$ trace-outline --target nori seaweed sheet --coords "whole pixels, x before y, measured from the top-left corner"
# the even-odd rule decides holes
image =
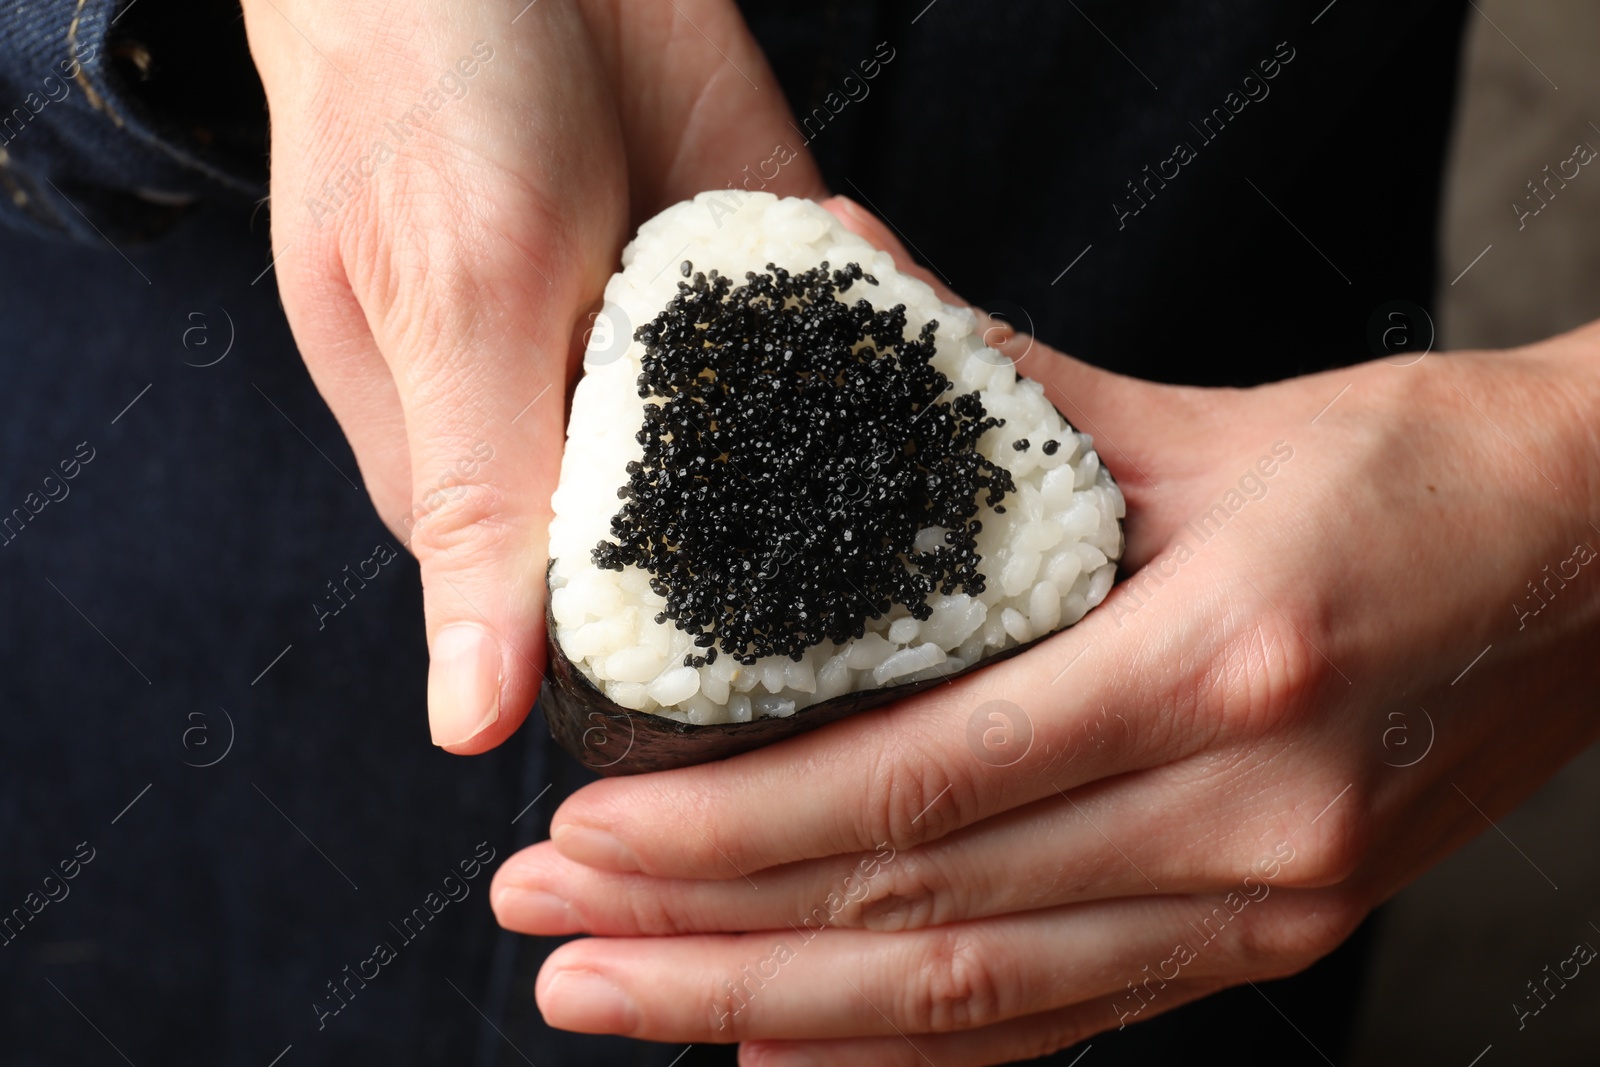
[[[651,713],[630,711],[609,700],[568,658],[555,638],[556,624],[547,598],[546,614],[549,655],[547,682],[540,696],[545,719],[555,740],[586,767],[604,776],[622,776],[695,765],[741,754],[800,734],[838,720],[919,693],[1019,653],[1062,630],[986,657],[951,675],[846,694],[796,711],[792,716],[759,718],[749,722],[699,725],[684,723]]]

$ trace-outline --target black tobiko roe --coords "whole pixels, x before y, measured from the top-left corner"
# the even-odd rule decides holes
[[[592,553],[604,569],[643,568],[666,603],[656,621],[671,620],[705,652],[685,658],[692,667],[713,661],[718,647],[747,665],[774,654],[797,660],[813,645],[862,637],[868,619],[881,618],[895,603],[926,620],[932,593],[983,592],[977,545],[979,501],[996,508],[1015,487],[1010,473],[977,451],[979,437],[1003,421],[988,417],[976,391],[944,399],[952,383],[931,365],[937,321],[908,340],[904,304],[880,312],[864,299],[850,304],[835,298],[859,281],[878,284],[855,263],[831,272],[827,263],[794,275],[771,264],[738,287],[715,271],[692,275],[661,314],[634,334],[647,348],[637,388],[648,403],[638,437],[644,459],[630,464],[611,533]],[[916,536],[932,526],[944,529],[943,545],[919,551]]]

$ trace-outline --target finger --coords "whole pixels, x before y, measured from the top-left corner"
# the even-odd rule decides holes
[[[687,1042],[945,1033],[981,1028],[1123,991],[1127,1012],[1160,996],[1172,981],[1279,975],[1302,967],[1348,934],[1355,922],[1319,914],[1323,893],[1284,890],[1255,905],[1213,897],[1173,897],[1101,902],[902,933],[797,928],[744,935],[638,939],[588,938],[564,944],[548,957],[536,984],[536,998],[547,1022],[561,1029]]]
[[[399,532],[421,563],[430,662],[428,700],[432,739],[454,752],[478,752],[497,744],[522,721],[538,689],[544,648],[542,611],[544,538],[562,441],[562,410],[577,315],[603,289],[626,226],[625,162],[606,91],[595,79],[571,74],[598,68],[574,5],[535,5],[508,32],[503,12],[473,5],[430,5],[418,18],[430,32],[355,35],[337,7],[252,5],[248,26],[274,112],[274,249],[290,270],[287,302],[306,354],[368,465],[386,472],[373,489],[392,524],[391,498],[405,502]],[[342,58],[381,74],[352,95],[334,59],[303,63],[302,27]],[[583,167],[550,165],[575,128],[585,131]],[[372,360],[373,349],[383,357],[389,385]],[[396,432],[396,411],[403,417],[404,449]]]
[[[706,190],[727,190],[726,205],[735,210],[746,193],[762,191],[781,196],[816,197],[824,193],[823,181],[803,138],[798,137],[782,88],[736,6],[721,0],[680,0],[675,4],[589,4],[585,15],[596,31],[602,58],[616,92],[623,136],[628,146],[629,187],[635,223]]]
[[[1035,339],[1003,319],[993,317],[984,309],[971,304],[952,290],[942,279],[918,262],[895,231],[876,215],[845,195],[833,195],[820,204],[835,215],[846,228],[892,256],[896,270],[921,280],[931,288],[939,299],[950,306],[969,309],[978,317],[980,335],[985,345],[1001,352],[1010,358],[1020,373],[1028,373],[1022,364],[1033,352]],[[1041,345],[1041,352],[1051,359],[1061,354]],[[1085,365],[1080,365],[1086,372],[1103,373]]]
[[[663,879],[605,872],[568,860],[546,841],[510,857],[496,873],[490,898],[501,925],[527,934],[633,936],[780,929],[801,924],[886,931],[905,930],[1114,897],[1224,890],[1263,874],[1262,857],[1273,858],[1275,820],[1263,825],[1230,794],[1202,810],[1189,802],[1196,779],[1216,776],[1183,763],[1110,780],[1051,797],[907,851],[890,848],[805,862],[762,871],[745,880]],[[1081,749],[1108,740],[1107,731],[1127,730],[1125,720],[1097,719],[1077,741]],[[1218,825],[1233,828],[1226,838],[1218,839]]]
[[[931,287],[942,302],[957,307],[971,307],[969,303],[958,295],[930,270],[917,261],[894,230],[876,215],[847,196],[833,195],[822,201],[820,205],[835,215],[846,229],[865,239],[876,248],[890,253],[897,270],[920,280]]]
[[[579,293],[603,285],[603,269],[582,278],[581,267],[552,282],[517,268],[507,237],[481,230],[454,262],[465,278],[460,291],[426,290],[413,299],[444,312],[424,312],[422,329],[408,322],[390,331],[410,433],[413,493],[423,515],[411,531],[411,546],[420,563],[431,662],[427,697],[434,743],[463,754],[491,749],[519,726],[538,693],[544,662],[543,609],[547,530],[562,451],[566,350],[578,329]],[[557,279],[558,264],[531,243],[526,256],[542,258],[546,276]]]
[[[494,747],[521,724],[539,689],[544,663],[543,610],[547,531],[564,438],[563,404],[583,310],[604,287],[623,237],[625,193],[621,148],[603,95],[571,80],[568,72],[591,63],[574,8],[542,5],[529,9],[516,31],[529,39],[480,64],[470,95],[439,115],[415,155],[400,155],[375,173],[339,228],[337,253],[394,377],[407,428],[414,522],[407,535],[420,564],[429,654],[428,711],[434,743],[467,755]],[[537,155],[562,139],[552,125],[549,100],[562,100],[561,121],[592,126],[586,167],[544,167]],[[425,70],[451,66],[456,42],[417,42]],[[461,39],[490,39],[487,27],[466,26]]]
[[[1019,374],[1045,382],[1058,406],[1064,397],[1078,407],[1074,426],[1084,426],[1083,405],[1093,410],[1101,424],[1134,438],[1159,422],[1149,414],[1149,405],[1167,406],[1180,391],[1103,370],[1037,342],[1008,323],[992,318],[980,307],[972,307],[982,320],[984,342],[1010,356]],[[849,231],[893,256],[895,269],[925,282],[941,300],[958,308],[972,306],[913,257],[895,231],[883,220],[846,196],[836,195],[821,202]],[[1067,418],[1074,418],[1072,411],[1066,410]]]
[[[1018,374],[1043,383],[1047,397],[1076,430],[1090,434],[1105,468],[1116,478],[1130,510],[1145,520],[1129,528],[1123,565],[1133,568],[1149,560],[1188,516],[1180,501],[1159,494],[1159,487],[1182,471],[1171,464],[1172,456],[1200,462],[1194,442],[1219,440],[1215,424],[1206,418],[1212,409],[1206,390],[1161,386],[1105,371],[1066,355],[973,306],[982,342],[1009,358]],[[926,282],[943,302],[958,307],[971,307],[930,271],[918,264],[891,226],[846,196],[833,196],[822,203],[846,228],[892,256],[898,270]]]
[[[729,760],[645,776],[596,782],[568,798],[553,818],[552,839],[566,857],[601,869],[686,878],[728,878],[795,861],[875,850],[884,844],[905,850],[991,816],[1101,778],[1176,761],[1217,740],[1217,731],[1235,720],[1221,715],[1229,673],[1257,669],[1269,680],[1299,670],[1299,663],[1281,663],[1298,645],[1244,639],[1256,620],[1230,615],[1219,620],[1207,606],[1215,593],[1197,567],[1175,573],[1162,594],[1168,606],[1163,612],[1092,613],[1081,623],[1020,655],[882,709],[855,715],[811,733]],[[1028,742],[1020,758],[997,761],[982,742],[996,715]],[[1071,759],[1076,740],[1102,710],[1133,725]],[[782,797],[782,811],[757,800]]]
[[[976,1029],[948,1034],[924,1034],[814,1041],[749,1041],[740,1047],[739,1062],[742,1067],[922,1067],[930,1062],[941,1067],[982,1067],[1031,1060],[1068,1047],[1108,1030],[1122,1028],[1127,998],[1113,995]],[[1229,983],[1214,981],[1172,981],[1137,1019],[1139,1023],[1222,989]]]

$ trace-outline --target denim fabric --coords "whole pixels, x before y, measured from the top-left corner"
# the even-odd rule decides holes
[[[428,745],[418,573],[371,511],[349,450],[299,361],[272,287],[264,221],[236,202],[259,194],[259,102],[236,81],[205,110],[194,86],[225,81],[244,41],[226,6],[203,3],[176,19],[163,4],[26,0],[4,8],[0,53],[3,218],[25,232],[0,232],[0,909],[39,909],[0,941],[0,1067],[118,1062],[217,1065],[513,1065],[732,1063],[732,1052],[555,1033],[532,1010],[531,979],[554,942],[499,933],[486,906],[487,869],[433,915],[427,901],[484,846],[499,858],[542,835],[555,805],[585,779],[575,762],[550,746],[538,715],[502,750],[466,760]],[[1364,357],[1364,320],[1385,299],[1426,300],[1461,5],[1342,0],[1311,25],[1323,3],[1055,4],[751,2],[744,5],[832,185],[880,211],[958,291],[997,307],[1050,342],[1118,369],[1176,381],[1257,381]],[[1294,1028],[1247,987],[1094,1041],[1093,1064],[1136,1064],[1205,1044],[1269,1046],[1285,1065],[1336,1060],[1357,992],[1361,938],[1303,976],[1261,987]],[[1297,57],[1134,216],[1119,217],[1127,188],[1285,39]],[[66,95],[6,129],[4,120],[64,59],[72,19],[95,51]],[[398,951],[365,986],[351,979],[382,941]],[[139,45],[162,60],[143,81],[119,58]],[[333,583],[344,589],[338,615],[320,616]],[[863,96],[861,62],[879,63]],[[167,227],[154,243],[123,240]]]
[[[83,240],[150,234],[170,222],[177,208],[202,196],[258,197],[264,193],[265,115],[238,75],[216,77],[214,65],[249,68],[236,6],[205,0],[179,6],[126,4],[123,0],[14,0],[5,8],[0,58],[0,220],[35,233],[64,234]],[[164,82],[183,82],[188,71],[207,71],[192,97],[224,111],[225,124],[191,121],[196,109],[170,106],[160,90]]]

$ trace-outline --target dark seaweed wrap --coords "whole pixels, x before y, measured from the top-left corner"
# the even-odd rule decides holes
[[[554,636],[557,627],[547,599],[546,615],[549,655],[547,679],[539,700],[552,735],[560,745],[591,770],[607,776],[620,776],[683,767],[734,756],[792,737],[843,718],[919,693],[1014,655],[1053,635],[1048,635],[989,656],[952,675],[847,694],[797,710],[792,716],[759,718],[749,722],[693,725],[652,713],[631,711],[609,700],[567,657]]]

